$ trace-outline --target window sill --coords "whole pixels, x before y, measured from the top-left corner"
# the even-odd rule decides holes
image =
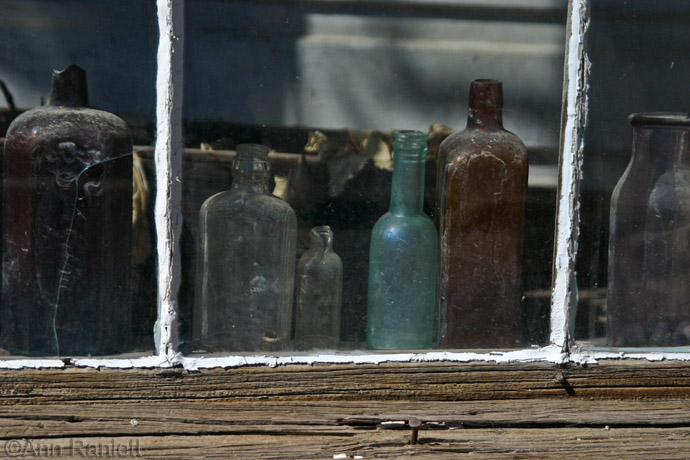
[[[143,457],[191,458],[214,455],[250,458],[356,458],[473,454],[483,456],[517,455],[526,458],[593,458],[607,452],[623,453],[625,457],[683,457],[690,448],[690,426],[684,408],[690,393],[690,375],[685,362],[606,361],[594,366],[560,366],[549,363],[496,364],[488,363],[392,363],[376,365],[332,365],[261,367],[188,371],[179,368],[114,370],[85,368],[0,370],[0,416],[4,421],[0,450],[14,440],[36,446],[63,446],[62,455],[69,457],[69,442],[105,445],[134,443]],[[409,430],[404,422],[413,416],[423,420],[418,445],[408,445]]]

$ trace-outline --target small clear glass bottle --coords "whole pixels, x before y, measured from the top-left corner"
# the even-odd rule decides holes
[[[437,230],[430,218],[423,213],[424,172],[427,148],[427,134],[419,131],[397,131],[395,135],[394,152],[394,166],[391,191],[391,203],[389,211],[378,220],[372,231],[370,251],[367,328],[366,335],[367,346],[371,349],[430,349],[433,343],[437,261]]]
[[[329,226],[319,226],[313,228],[310,233],[310,247],[301,257],[297,267],[298,285],[295,330],[295,347],[300,350],[313,349],[336,349],[339,344],[342,289],[342,263],[340,258],[333,250],[333,233]]]
[[[267,147],[253,144],[242,144],[237,147],[237,152],[232,164],[232,189],[207,198],[200,209],[200,246],[198,255],[197,284],[193,323],[193,341],[196,350],[241,352],[277,351],[287,349],[291,329],[296,251],[296,215],[288,203],[268,193],[270,166]]]
[[[688,346],[690,342],[690,235],[690,113],[641,113],[629,116],[633,131],[632,155],[628,166],[614,189],[611,199],[608,268],[607,331],[608,345],[621,347],[656,346]]]

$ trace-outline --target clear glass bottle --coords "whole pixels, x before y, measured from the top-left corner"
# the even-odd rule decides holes
[[[440,345],[445,348],[480,348],[515,347],[520,345],[523,325],[521,300],[522,294],[522,257],[528,166],[526,147],[517,136],[503,128],[502,117],[503,95],[501,81],[481,79],[473,81],[470,88],[468,120],[466,129],[451,135],[442,142],[439,151],[437,189],[437,206],[439,217],[440,253],[438,297],[440,318],[439,333]]]
[[[607,314],[607,340],[609,346],[665,346],[690,344],[690,213],[690,115],[686,113],[642,113],[630,115],[630,122],[633,127],[633,145],[630,163],[614,189],[611,200],[610,218]]]
[[[9,128],[5,144],[3,194],[3,272],[1,336],[2,347],[14,353],[34,355],[98,355],[129,351],[131,327],[130,281],[132,228],[132,144],[129,130],[125,122],[113,114],[89,108],[85,71],[74,64],[60,72],[54,71],[50,105],[33,109],[19,116]]]
[[[423,213],[424,172],[427,149],[427,134],[419,131],[397,131],[395,135],[394,152],[394,166],[391,191],[391,203],[389,211],[378,220],[372,231],[370,248],[368,306],[366,340],[369,349],[426,349],[433,345],[437,260],[437,230],[430,218]]]
[[[313,349],[336,349],[339,343],[342,290],[342,263],[340,258],[333,250],[333,233],[329,226],[319,226],[313,228],[310,233],[310,247],[300,258],[297,268],[298,284],[295,329],[295,347],[300,350]]]
[[[296,250],[296,215],[288,203],[268,193],[270,166],[267,147],[251,144],[242,144],[237,147],[237,152],[232,164],[232,189],[207,198],[200,209],[200,246],[198,254],[197,284],[193,326],[193,342],[197,350],[212,351],[279,351],[287,348],[291,330]]]

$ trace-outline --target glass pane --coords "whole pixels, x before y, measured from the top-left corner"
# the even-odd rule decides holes
[[[452,283],[462,285],[476,300],[460,302],[461,318],[475,317],[473,329],[479,339],[461,338],[441,345],[438,329],[432,345],[456,348],[511,348],[547,344],[566,10],[563,2],[496,2],[481,8],[474,2],[457,1],[431,6],[423,2],[355,2],[351,5],[324,1],[305,5],[289,2],[225,2],[206,0],[186,3],[185,93],[184,230],[183,242],[182,338],[186,352],[250,352],[315,349],[367,350],[367,329],[372,329],[371,298],[372,234],[375,225],[389,209],[397,171],[407,175],[401,194],[418,185],[418,171],[424,171],[423,210],[437,229],[436,195],[438,146],[451,132],[462,130],[467,123],[470,83],[477,78],[502,80],[504,127],[523,139],[529,159],[529,185],[518,206],[509,191],[496,191],[518,215],[506,218],[520,224],[514,232],[501,226],[507,216],[486,198],[503,185],[501,168],[489,158],[484,164],[486,180],[459,182],[453,188],[473,187],[479,195],[463,205],[480,213],[477,219],[494,229],[491,237],[477,224],[479,236],[458,238],[475,241],[485,251],[474,258],[485,261],[463,272],[451,263]],[[400,307],[427,287],[416,286],[428,275],[436,279],[436,264],[424,264],[414,245],[400,250],[407,262],[392,263],[389,255],[380,256],[400,296],[387,307],[396,326],[386,326],[398,342],[390,348],[422,348],[400,338],[420,322],[433,329],[440,312],[432,301],[430,323]],[[253,180],[263,197],[269,192],[287,202],[295,213],[297,227],[294,253],[280,241],[292,239],[290,224],[266,215],[259,205],[248,211],[239,191],[216,194],[250,186]],[[429,136],[426,163],[405,173],[394,165],[395,130],[418,130]],[[262,144],[270,148],[271,172],[267,186],[261,183],[259,171],[265,171],[264,159],[232,163],[238,144]],[[342,294],[338,296],[337,261],[320,271],[313,267],[327,245],[324,226],[331,228],[333,249],[342,263]],[[494,295],[510,285],[514,286],[505,302]],[[277,274],[286,257],[291,260],[282,275]],[[267,262],[269,247],[281,254]],[[328,270],[329,281],[315,281]],[[246,333],[255,339],[236,339]]]
[[[155,235],[153,224],[153,168],[149,149],[153,142],[157,34],[155,1],[128,0],[115,2],[12,0],[4,2],[0,19],[0,75],[4,91],[0,99],[0,137],[5,137],[3,169],[3,281],[0,323],[0,346],[5,353],[37,356],[100,355],[147,352],[153,351],[153,325],[156,313]],[[53,75],[53,68],[64,72]]]
[[[662,347],[687,345],[690,297],[687,280],[690,270],[687,261],[688,221],[687,201],[690,184],[688,180],[689,131],[687,109],[690,63],[687,58],[690,44],[690,4],[683,1],[660,2],[638,0],[629,2],[593,1],[589,41],[591,68],[588,127],[586,131],[584,171],[581,196],[582,211],[578,263],[579,302],[573,326],[575,338],[588,345],[626,347]]]

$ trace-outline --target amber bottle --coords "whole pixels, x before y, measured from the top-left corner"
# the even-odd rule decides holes
[[[86,73],[73,64],[63,71],[54,73],[50,105],[31,110],[18,117],[8,129],[4,154],[3,200],[3,276],[1,318],[1,346],[12,353],[35,355],[98,355],[128,351],[131,326],[131,314],[129,286],[132,224],[132,145],[129,130],[125,122],[113,114],[88,108]]]
[[[522,326],[521,296],[522,254],[524,234],[524,216],[528,171],[527,152],[524,144],[517,136],[503,128],[502,117],[503,96],[501,82],[494,80],[476,80],[471,83],[467,126],[465,130],[452,134],[441,144],[438,161],[437,208],[439,215],[439,232],[440,258],[438,288],[440,345],[445,348],[498,348],[519,346]]]

